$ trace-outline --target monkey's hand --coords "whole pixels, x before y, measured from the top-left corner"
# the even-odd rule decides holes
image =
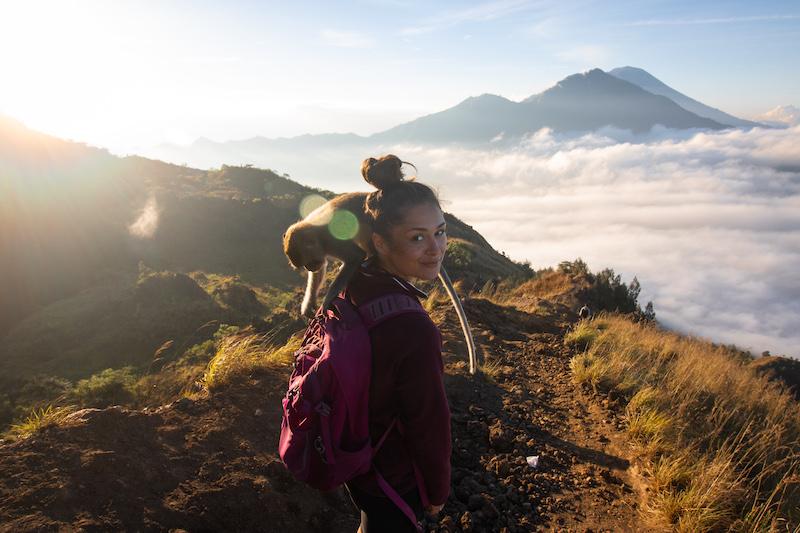
[[[339,295],[333,292],[334,291],[329,291],[326,296],[322,304],[323,313],[328,311],[328,310],[332,309],[332,303],[335,298]]]

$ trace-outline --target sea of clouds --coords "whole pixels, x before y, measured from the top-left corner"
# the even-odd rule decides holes
[[[393,153],[417,166],[420,180],[439,188],[446,209],[480,232],[495,249],[518,261],[529,261],[534,269],[553,267],[581,257],[594,273],[610,267],[627,283],[636,276],[641,284],[640,305],[652,300],[658,321],[667,328],[726,345],[733,344],[758,356],[763,352],[800,358],[800,125],[784,129],[674,130],[656,127],[646,135],[608,128],[591,133],[567,135],[543,130],[518,142],[498,141],[481,148],[364,144],[272,153],[239,161],[287,173],[301,184],[340,192],[371,190],[358,173],[363,158]],[[220,154],[220,160],[236,165],[236,155]]]
[[[668,328],[753,352],[800,357],[800,127],[773,130],[679,131],[656,128],[644,137],[613,129],[572,137],[543,130],[514,146],[482,150],[450,148],[394,147],[399,156],[421,168],[420,180],[439,186],[446,209],[474,227],[498,250],[519,261],[529,260],[534,269],[557,266],[561,262],[582,258],[594,273],[610,267],[628,283],[636,275],[642,286],[640,305],[652,300],[659,322]]]

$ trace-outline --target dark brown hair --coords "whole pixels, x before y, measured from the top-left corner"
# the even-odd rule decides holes
[[[368,195],[366,202],[366,210],[371,222],[371,230],[390,242],[393,228],[403,223],[405,219],[406,210],[410,207],[428,203],[435,205],[441,209],[440,203],[433,189],[421,183],[414,181],[415,176],[406,180],[402,171],[403,162],[397,156],[389,154],[378,159],[368,158],[363,162],[361,170],[364,179],[379,190]],[[406,163],[416,169],[414,165]]]

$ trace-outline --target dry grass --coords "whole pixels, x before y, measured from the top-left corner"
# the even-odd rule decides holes
[[[238,333],[228,336],[217,343],[215,355],[209,363],[205,373],[198,383],[198,387],[212,392],[228,386],[245,376],[249,375],[261,368],[280,366],[290,364],[294,361],[294,353],[300,346],[302,335],[294,335],[286,344],[277,346],[273,342],[274,334],[270,332],[265,334],[242,334]]]
[[[71,406],[54,407],[52,404],[47,407],[32,411],[25,421],[12,425],[6,436],[11,439],[23,438],[38,434],[42,430],[50,426],[58,425],[75,409]]]
[[[567,274],[558,270],[557,272],[550,272],[534,280],[523,283],[512,292],[511,296],[515,297],[528,296],[533,296],[541,298],[546,298],[561,295],[566,293],[575,288],[575,276],[571,274]]]
[[[496,359],[491,361],[486,361],[482,364],[478,364],[478,368],[479,374],[483,376],[486,381],[491,384],[497,384],[499,375],[503,365],[501,360]]]
[[[615,390],[630,399],[627,409],[629,432],[648,468],[652,493],[650,507],[682,532],[734,531],[739,532],[800,531],[800,405],[783,389],[757,375],[741,355],[703,340],[662,331],[656,325],[633,322],[621,316],[603,315],[591,322],[581,322],[568,337],[569,341],[585,347],[584,352],[572,360],[573,379]]]

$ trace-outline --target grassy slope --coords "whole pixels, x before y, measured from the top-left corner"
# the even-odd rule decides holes
[[[727,531],[800,531],[800,406],[788,388],[762,375],[750,356],[729,348],[663,330],[651,323],[637,323],[626,317],[604,314],[591,321],[581,321],[565,339],[586,349],[572,360],[573,378],[580,383],[589,383],[626,403],[628,434],[636,445],[644,470],[652,482],[650,508],[676,527],[678,532]]]

